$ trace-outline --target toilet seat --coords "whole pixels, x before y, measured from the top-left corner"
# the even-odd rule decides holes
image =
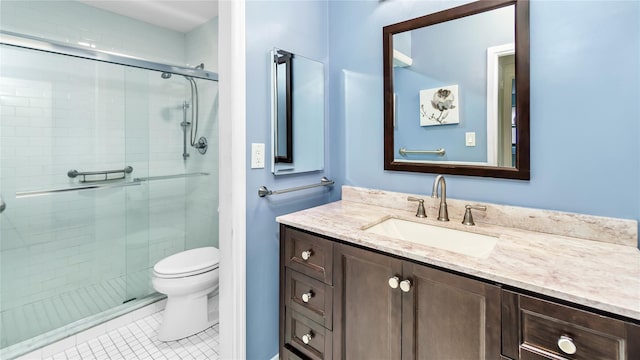
[[[196,275],[210,271],[218,268],[219,260],[219,250],[213,247],[202,247],[181,252],[170,256],[158,262],[153,268],[155,276],[162,278],[178,278]]]

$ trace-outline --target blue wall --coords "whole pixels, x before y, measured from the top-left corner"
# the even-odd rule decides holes
[[[640,150],[638,144],[640,110],[639,1],[531,1],[531,182],[472,177],[448,176],[450,197],[631,219],[640,219],[639,184]],[[345,183],[358,186],[427,194],[435,175],[383,171],[383,129],[382,26],[438,10],[453,3],[438,1],[334,1],[330,2],[331,115],[332,121],[342,125],[346,135]]]
[[[326,161],[325,170],[295,175],[277,176],[272,175],[269,160],[272,155],[270,149],[271,138],[270,131],[271,112],[270,101],[270,63],[269,52],[275,47],[301,55],[324,63],[328,79],[328,8],[326,2],[312,1],[247,1],[246,6],[246,75],[247,107],[246,111],[247,133],[247,166],[250,166],[250,155],[251,143],[266,143],[266,169],[247,169],[247,224],[246,253],[247,273],[246,283],[247,291],[247,359],[271,359],[278,351],[278,318],[279,230],[275,217],[339,199],[339,184],[330,192],[325,188],[316,189],[263,198],[256,196],[259,186],[264,185],[271,189],[280,189],[319,182],[321,176],[342,179],[340,161]],[[326,115],[325,159],[329,159],[330,123]],[[328,97],[325,111],[328,115]],[[326,95],[328,87],[328,83],[325,88]]]
[[[252,142],[270,143],[269,70],[268,52],[274,46],[322,61],[328,66],[326,133],[330,143],[325,142],[326,171],[275,178],[268,169],[247,170],[247,359],[269,359],[277,352],[278,250],[276,216],[338,199],[340,183],[387,190],[428,194],[435,175],[383,171],[382,26],[464,3],[459,1],[336,1],[326,3],[303,1],[247,1],[247,155]],[[447,176],[450,196],[456,198],[640,220],[640,148],[637,141],[640,136],[640,1],[552,1],[532,0],[531,5],[531,181],[522,181],[456,176]],[[261,184],[275,189],[316,182],[324,174],[339,182],[329,195],[312,191],[259,199],[255,193]]]

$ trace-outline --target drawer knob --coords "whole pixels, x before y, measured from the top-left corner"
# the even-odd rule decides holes
[[[407,279],[400,282],[400,287],[403,292],[409,292],[411,289],[411,284],[410,280]]]
[[[309,260],[309,259],[313,254],[312,250],[305,250],[307,251],[302,251],[301,256],[304,261]]]
[[[310,300],[314,295],[314,293],[310,290],[309,292],[302,294],[301,298],[304,303],[308,303]]]
[[[302,340],[304,344],[309,344],[311,340],[312,338],[313,340],[313,331],[312,333],[311,331],[306,334],[302,336]]]
[[[400,281],[399,283],[399,278],[396,276],[389,278],[388,283],[391,288],[394,289],[398,288]]]
[[[575,354],[577,352],[577,348],[575,344],[574,343],[572,338],[566,335],[563,335],[558,339],[557,344],[561,351],[562,351],[566,354],[571,355]]]

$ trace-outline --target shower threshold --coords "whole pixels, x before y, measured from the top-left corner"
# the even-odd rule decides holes
[[[153,293],[145,297],[127,302],[123,304],[94,315],[89,316],[66,325],[52,330],[42,334],[7,347],[0,349],[0,359],[12,359],[28,353],[45,346],[63,339],[131,312],[138,309],[159,301],[165,299],[166,295],[157,293]]]

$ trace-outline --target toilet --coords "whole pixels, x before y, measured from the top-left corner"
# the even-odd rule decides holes
[[[169,341],[178,340],[200,332],[215,324],[218,319],[209,319],[208,298],[210,294],[217,290],[219,278],[219,250],[213,247],[202,247],[181,252],[167,257],[158,262],[153,269],[152,285],[156,291],[167,295],[167,301],[158,335],[159,341]]]

